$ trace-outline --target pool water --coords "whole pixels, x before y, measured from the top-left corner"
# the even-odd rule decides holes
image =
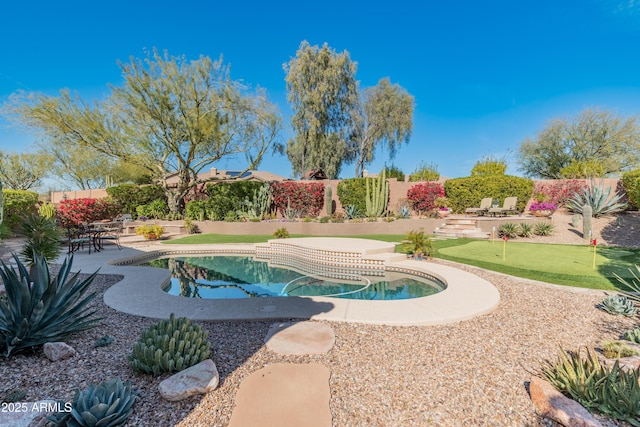
[[[323,296],[341,298],[372,300],[397,300],[424,297],[441,291],[444,287],[437,282],[400,273],[388,273],[384,276],[370,276],[355,280],[323,278],[280,267],[269,266],[267,262],[257,260],[250,256],[181,256],[155,259],[139,265],[170,269],[172,278],[165,291],[172,295],[196,298],[221,299],[263,297],[298,296]]]

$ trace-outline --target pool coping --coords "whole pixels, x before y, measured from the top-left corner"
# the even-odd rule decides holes
[[[441,325],[469,319],[492,311],[498,306],[500,299],[499,291],[488,281],[468,272],[453,267],[408,259],[400,261],[394,260],[387,263],[390,268],[407,272],[416,271],[433,275],[448,284],[444,291],[426,297],[402,300],[370,301],[323,297],[269,297],[219,300],[186,298],[167,294],[162,288],[170,279],[169,271],[164,269],[119,264],[137,262],[144,258],[148,259],[158,254],[255,254],[255,244],[178,245],[151,243],[137,248],[124,248],[120,251],[112,248],[91,255],[79,254],[74,255],[74,271],[93,272],[99,267],[100,273],[122,275],[123,279],[109,288],[104,295],[104,303],[116,310],[133,315],[154,318],[168,318],[171,313],[194,320],[217,321],[236,321],[290,319],[310,319],[401,326],[428,325]]]

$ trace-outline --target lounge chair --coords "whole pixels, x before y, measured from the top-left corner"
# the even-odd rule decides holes
[[[476,208],[467,208],[465,211],[465,215],[484,215],[488,212],[491,207],[492,202],[492,198],[490,197],[488,198],[483,198],[480,203],[480,207]]]
[[[517,209],[517,197],[506,197],[503,204],[503,207],[491,208],[488,210],[488,214],[494,216],[505,216],[511,213],[520,213]]]

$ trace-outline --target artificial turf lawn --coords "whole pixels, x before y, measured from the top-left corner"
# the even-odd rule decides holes
[[[625,290],[615,277],[614,273],[626,279],[632,278],[629,269],[635,269],[633,264],[640,264],[640,250],[608,247],[598,247],[596,251],[595,270],[593,266],[594,252],[588,245],[558,245],[529,243],[508,241],[506,245],[506,255],[503,261],[503,240],[483,241],[467,239],[435,241],[437,250],[436,257],[471,265],[511,275],[557,284],[578,287],[611,290]]]

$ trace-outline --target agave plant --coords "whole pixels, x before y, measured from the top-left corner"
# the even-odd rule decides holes
[[[549,222],[539,222],[535,224],[533,232],[535,235],[542,236],[547,236],[551,235],[554,231],[555,228],[553,224]]]
[[[199,326],[192,324],[190,320],[184,317],[178,318],[172,313],[169,320],[162,320],[143,331],[140,338],[134,345],[132,354],[128,357],[129,363],[134,371],[158,375],[164,372],[178,372],[207,359],[210,354],[210,344],[207,339],[208,333]]]
[[[636,343],[640,344],[640,328],[635,328],[631,330],[627,330],[623,335],[623,339]]]
[[[73,333],[94,327],[99,319],[92,317],[95,312],[88,308],[87,304],[95,297],[95,293],[84,295],[96,276],[97,271],[84,280],[79,280],[79,272],[69,278],[73,257],[65,259],[57,276],[51,279],[46,259],[42,255],[35,254],[31,276],[24,264],[14,255],[18,272],[1,261],[0,275],[6,291],[6,299],[0,301],[0,355],[7,357],[22,350],[38,346],[48,342],[60,341]]]
[[[91,385],[83,391],[76,391],[73,399],[71,412],[62,412],[48,418],[54,426],[113,427],[123,425],[131,413],[133,405],[136,399],[136,392],[132,389],[130,380],[123,384],[119,377],[96,385]]]
[[[522,237],[528,238],[532,236],[533,232],[533,227],[531,224],[527,223],[520,223],[519,226],[519,236]]]
[[[631,272],[632,279],[628,280],[620,276],[616,273],[613,274],[621,284],[629,290],[621,292],[630,300],[640,303],[640,266],[636,264],[635,266],[635,270],[629,269],[630,274]]]
[[[599,306],[603,310],[611,314],[617,315],[621,315],[629,317],[637,314],[638,310],[634,305],[633,301],[629,300],[625,295],[610,295],[603,300]]]
[[[623,195],[617,192],[611,197],[612,188],[608,187],[605,189],[603,180],[596,184],[594,180],[590,180],[586,188],[583,189],[582,192],[576,192],[569,200],[566,208],[570,211],[582,214],[583,206],[588,204],[592,209],[592,217],[597,217],[603,216],[622,211],[626,208],[627,204],[622,201]]]
[[[513,223],[509,222],[501,225],[498,230],[498,233],[500,237],[515,238],[521,233],[520,225]]]

